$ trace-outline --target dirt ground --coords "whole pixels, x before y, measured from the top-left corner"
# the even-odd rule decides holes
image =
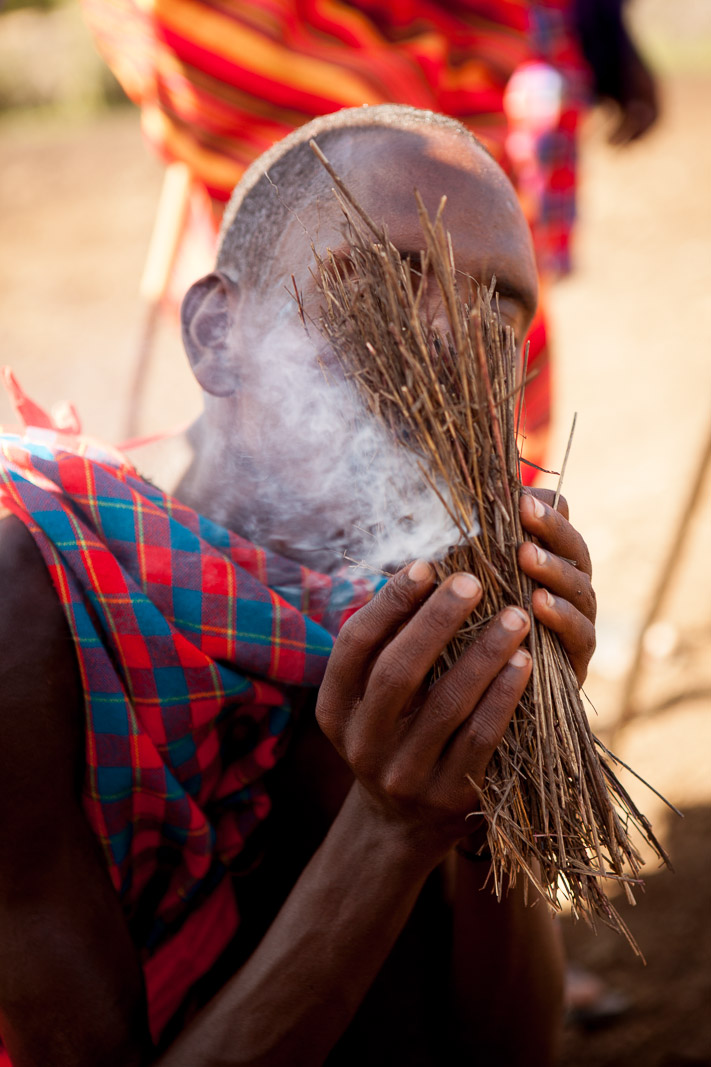
[[[600,604],[599,646],[586,690],[597,713],[597,731],[609,739],[620,710],[620,693],[638,626],[677,526],[687,489],[709,428],[711,303],[711,153],[711,76],[672,77],[665,86],[665,118],[652,138],[626,151],[608,149],[598,118],[593,118],[585,140],[577,271],[550,294],[558,368],[557,427],[551,462],[560,456],[574,410],[580,414],[565,486],[573,517],[590,542]],[[143,149],[134,112],[122,111],[71,126],[5,124],[0,130],[0,352],[31,394],[45,405],[70,398],[78,407],[88,433],[119,440],[140,317],[137,288],[161,181],[161,168]],[[650,867],[646,890],[636,909],[621,908],[648,961],[644,967],[620,938],[564,920],[570,952],[626,996],[629,1011],[613,1026],[592,1032],[568,1028],[563,1062],[567,1067],[711,1065],[711,709],[711,584],[708,558],[710,505],[708,480],[663,616],[651,640],[640,691],[641,714],[615,738],[616,751],[685,813],[680,820],[641,787],[633,787],[670,852],[676,874]],[[173,325],[162,326],[140,426],[146,431],[170,427],[195,413],[200,405]],[[0,397],[0,421],[9,419],[9,405]]]

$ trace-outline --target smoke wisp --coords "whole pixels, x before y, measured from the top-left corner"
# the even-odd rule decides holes
[[[428,484],[416,455],[390,437],[377,418],[367,413],[352,383],[345,380],[338,366],[300,323],[295,325],[293,303],[283,310],[266,343],[254,343],[242,387],[242,414],[239,426],[230,428],[231,454],[240,456],[235,482],[249,485],[250,502],[241,528],[246,537],[314,568],[329,571],[343,565],[344,557],[373,569],[390,572],[406,561],[419,557],[441,559],[461,538],[461,531],[448,510],[448,493]],[[225,498],[225,515],[215,517],[225,522],[231,505]],[[479,531],[473,516],[471,534]]]

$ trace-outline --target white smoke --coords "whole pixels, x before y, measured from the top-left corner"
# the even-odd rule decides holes
[[[251,519],[241,525],[247,537],[317,569],[329,570],[343,564],[344,556],[376,570],[390,571],[413,558],[440,559],[462,536],[443,501],[425,479],[414,455],[392,441],[379,420],[367,413],[356,392],[323,350],[320,355],[303,327],[294,325],[294,304],[286,306],[265,343],[253,345],[243,385],[245,416],[237,430],[238,448],[248,459],[252,481]],[[471,534],[479,532],[473,515]]]

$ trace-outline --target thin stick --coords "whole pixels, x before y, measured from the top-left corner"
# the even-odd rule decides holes
[[[562,488],[563,480],[570,452],[577,419],[577,412],[575,412],[573,418],[566,449],[563,462],[556,489],[553,505],[553,509],[557,510]]]
[[[661,613],[682,559],[693,518],[702,499],[702,489],[711,468],[711,430],[703,445],[686,499],[682,507],[664,559],[659,569],[657,580],[646,611],[638,630],[633,657],[623,686],[618,720],[615,725],[613,737],[617,737],[620,730],[634,718],[638,710],[634,698],[642,666],[644,639],[647,631]]]

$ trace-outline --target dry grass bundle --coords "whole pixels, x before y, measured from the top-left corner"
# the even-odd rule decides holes
[[[522,375],[511,330],[499,322],[494,295],[457,274],[441,214],[431,221],[418,199],[422,233],[422,259],[416,271],[365,214],[322,156],[335,185],[349,232],[350,252],[346,259],[317,260],[317,273],[324,304],[319,326],[369,411],[383,423],[393,441],[415,453],[423,476],[446,507],[461,537],[437,568],[440,578],[456,570],[469,570],[481,580],[485,592],[477,611],[445,652],[437,669],[445,670],[495,613],[511,602],[529,610],[534,585],[517,567],[517,547],[525,537],[518,516],[520,484],[517,417]],[[574,914],[604,921],[635,943],[604,891],[610,881],[621,883],[630,901],[643,862],[628,833],[633,824],[665,862],[669,862],[647,821],[616,777],[613,757],[591,733],[576,679],[556,636],[531,616],[529,646],[533,660],[533,677],[491,765],[477,804],[487,819],[494,885],[498,894],[522,872],[556,908],[561,894],[569,898]],[[436,280],[449,325],[446,334],[439,333],[423,318],[424,277]],[[471,536],[473,513],[478,517],[481,533]]]

